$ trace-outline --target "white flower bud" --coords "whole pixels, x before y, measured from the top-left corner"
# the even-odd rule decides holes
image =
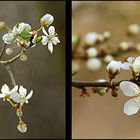
[[[88,69],[92,71],[94,71],[98,70],[101,66],[101,61],[99,59],[95,58],[91,58],[89,59],[88,59],[86,64]]]
[[[24,53],[20,55],[20,60],[25,61],[27,60],[27,57]]]
[[[96,48],[89,48],[87,51],[88,57],[96,57],[98,53],[98,52]]]
[[[0,20],[0,29],[4,29],[6,26],[5,22],[1,22]]]
[[[109,31],[105,31],[104,33],[104,37],[105,39],[109,39],[111,35]]]
[[[85,43],[88,45],[93,45],[97,42],[98,38],[98,34],[95,32],[90,32],[86,34],[85,39]]]
[[[54,22],[54,17],[52,15],[48,14],[44,15],[41,19],[41,25],[44,26],[50,26],[48,25],[52,24],[53,20]]]
[[[6,50],[6,54],[9,55],[11,55],[13,53],[13,49],[11,48],[7,48]]]
[[[135,60],[132,66],[134,72],[136,73],[140,73],[140,60],[136,60],[136,62]]]
[[[99,34],[98,36],[98,40],[99,42],[103,42],[105,40],[105,36],[103,34]]]
[[[12,33],[8,33],[4,35],[2,39],[3,39],[3,41],[7,44],[12,44],[14,40],[14,37]]]
[[[128,32],[133,35],[134,35],[138,34],[140,30],[140,26],[137,24],[133,24],[128,27]]]
[[[120,73],[121,63],[122,62],[114,61],[114,60],[110,62],[107,66],[107,72],[111,75],[116,75]]]
[[[105,62],[108,63],[112,61],[113,60],[114,60],[113,56],[109,55],[106,55],[104,59]]]
[[[17,127],[17,128],[21,133],[25,133],[27,131],[27,127],[25,123],[21,122],[20,122]]]
[[[130,44],[129,43],[124,41],[125,42],[121,42],[119,46],[120,49],[124,51],[129,49],[130,48]]]

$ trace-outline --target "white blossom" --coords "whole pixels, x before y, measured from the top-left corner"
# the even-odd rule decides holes
[[[131,24],[128,28],[128,32],[134,35],[138,34],[140,30],[140,26],[137,24]]]
[[[122,63],[121,68],[125,70],[131,70],[132,69],[136,74],[139,73],[140,73],[140,56],[136,58],[130,57],[127,59],[127,62]]]
[[[15,39],[13,34],[12,33],[8,33],[4,35],[3,36],[2,38],[5,44],[12,44],[14,40]]]
[[[45,35],[45,37],[43,34],[42,39],[42,43],[43,45],[47,45],[48,43],[48,49],[52,54],[53,50],[53,45],[58,45],[56,44],[61,42],[60,41],[56,35],[55,29],[54,26],[50,26],[48,30],[48,34],[43,26],[42,30]]]
[[[104,57],[104,61],[107,63],[112,62],[110,61],[114,60],[113,56],[109,55],[107,55]]]
[[[96,48],[89,48],[87,51],[88,57],[96,57],[98,53],[98,52]]]
[[[104,34],[105,39],[109,39],[111,37],[111,33],[109,31],[105,31]]]
[[[29,24],[22,22],[23,23],[19,23],[19,25],[13,27],[13,31],[12,32],[14,36],[15,34],[15,36],[19,34],[25,29],[29,31],[31,30],[31,26]],[[18,26],[18,27],[17,28],[17,26]]]
[[[120,73],[121,66],[121,62],[120,61],[116,61],[114,60],[110,62],[107,66],[107,70],[109,74],[114,74],[112,75],[116,74],[115,75],[119,73]]]
[[[10,96],[14,102],[24,104],[22,103],[26,103],[27,104],[29,99],[31,98],[33,94],[33,90],[32,89],[28,95],[27,94],[27,89],[26,89],[22,86],[21,85],[18,92],[18,87],[16,91],[12,92]]]
[[[54,17],[52,15],[48,14],[44,15],[41,19],[41,25],[44,26],[48,26],[52,24],[54,20]]]
[[[84,39],[86,44],[91,45],[93,45],[97,42],[98,38],[98,34],[95,32],[90,32],[86,34],[85,39]]]
[[[128,50],[130,47],[130,46],[129,42],[123,41],[125,42],[121,42],[119,45],[119,48],[124,51]]]
[[[4,99],[10,98],[11,93],[15,92],[16,91],[18,87],[17,86],[13,86],[15,87],[11,90],[10,89],[6,84],[4,84],[1,89],[0,98],[3,98],[4,102],[6,100]]]
[[[134,97],[134,98],[128,100],[124,105],[124,113],[128,115],[132,115],[136,113],[137,113],[140,108],[140,90],[139,86],[132,82],[126,81],[124,81],[120,83],[120,88],[123,92],[123,94],[127,96]]]
[[[101,61],[99,59],[95,58],[91,58],[87,60],[86,64],[88,69],[92,71],[96,71],[96,70],[100,69],[101,65]]]

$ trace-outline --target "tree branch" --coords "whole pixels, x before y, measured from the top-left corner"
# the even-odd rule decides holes
[[[1,51],[0,54],[0,61],[2,57],[5,50],[7,44],[3,44],[5,45],[3,46]]]
[[[14,87],[16,84],[16,82],[12,71],[10,66],[8,65],[10,64],[5,64],[5,66],[4,64],[5,68],[7,71],[11,79],[11,81]]]
[[[106,82],[92,81],[72,81],[72,85],[73,87],[82,89],[86,87],[107,87],[111,86],[109,87],[114,86],[119,86],[119,84],[123,81],[130,81],[136,83],[138,83],[133,79],[129,79],[131,80],[122,80],[115,82],[113,82],[110,86],[110,83],[106,81]]]

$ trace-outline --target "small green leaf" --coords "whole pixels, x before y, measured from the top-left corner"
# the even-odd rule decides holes
[[[29,32],[25,29],[25,30],[22,31],[19,36],[24,40],[27,41],[29,41],[31,36]]]
[[[37,44],[41,42],[42,38],[41,35],[39,38],[38,36],[35,40],[35,44]]]

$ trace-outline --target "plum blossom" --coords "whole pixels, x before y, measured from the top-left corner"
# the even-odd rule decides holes
[[[27,94],[27,89],[26,89],[22,86],[19,87],[19,92],[18,89],[18,85],[15,91],[11,93],[10,98],[12,98],[13,101],[17,103],[22,103],[20,104],[26,103],[27,104],[29,99],[31,98],[33,94],[33,90],[32,89],[28,95]]]
[[[54,17],[52,15],[48,14],[44,15],[41,19],[41,21],[40,21],[42,26],[47,26],[47,27],[51,24],[53,23],[54,19]]]
[[[122,63],[121,68],[125,70],[131,70],[132,69],[136,74],[139,73],[140,73],[140,56],[136,58],[131,57],[127,58],[127,62]]]
[[[107,66],[107,72],[112,75],[116,75],[120,73],[121,65],[122,63],[119,61],[112,60]]]
[[[55,31],[55,30],[54,26],[50,26],[48,29],[48,34],[46,31],[44,27],[42,27],[42,31],[45,35],[46,36],[42,35],[42,43],[43,45],[47,45],[48,43],[48,49],[52,54],[53,50],[53,45],[57,45],[57,43],[60,43],[60,40],[59,40]]]
[[[123,92],[123,94],[127,96],[134,97],[134,98],[128,100],[124,105],[124,113],[128,115],[132,115],[138,112],[140,108],[140,90],[139,86],[132,82],[128,81],[124,81],[120,83],[120,88]]]
[[[3,98],[4,102],[6,100],[4,99],[10,98],[11,94],[12,93],[16,91],[17,90],[17,86],[13,86],[15,87],[11,90],[10,89],[6,84],[4,84],[1,89],[0,99],[1,98]]]

